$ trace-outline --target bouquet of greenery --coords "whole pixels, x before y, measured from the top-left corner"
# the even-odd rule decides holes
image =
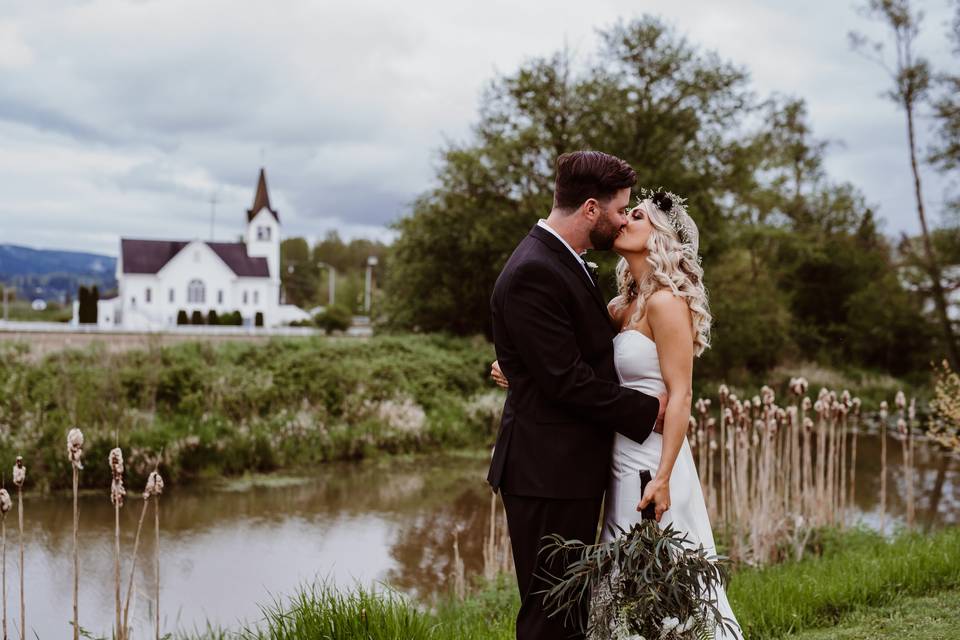
[[[728,579],[727,558],[708,555],[702,546],[694,550],[686,537],[669,525],[661,529],[654,520],[643,520],[608,542],[591,545],[575,540],[568,541],[557,535],[547,536],[543,550],[548,566],[558,558],[576,558],[565,569],[562,576],[543,576],[550,588],[544,591],[544,605],[551,615],[563,615],[565,625],[575,624],[592,640],[658,640],[662,638],[713,638],[720,627],[734,634],[734,621],[722,615],[716,605],[718,587]]]

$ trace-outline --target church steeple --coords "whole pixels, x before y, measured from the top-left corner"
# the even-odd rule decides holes
[[[261,168],[259,176],[257,188],[252,208],[247,210],[248,218],[248,222],[252,221],[255,216],[265,207],[279,223],[278,213],[271,207],[267,187],[264,168]]]

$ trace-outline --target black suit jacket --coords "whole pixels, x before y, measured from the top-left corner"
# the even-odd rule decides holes
[[[613,361],[613,330],[603,298],[577,258],[552,234],[536,225],[517,247],[498,277],[491,300],[494,340],[499,363],[510,384],[488,478],[491,487],[509,494],[566,499],[601,497],[607,485],[613,434],[616,430],[641,443],[653,429],[659,409],[659,399],[621,386]]]

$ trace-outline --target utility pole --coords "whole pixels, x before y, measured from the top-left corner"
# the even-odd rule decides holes
[[[369,317],[371,306],[372,273],[372,269],[378,264],[378,259],[374,256],[370,256],[367,261],[365,291],[364,310]]]

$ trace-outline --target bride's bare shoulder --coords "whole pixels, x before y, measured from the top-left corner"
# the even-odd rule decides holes
[[[689,307],[685,299],[665,287],[654,292],[647,298],[646,305],[647,311],[653,316],[658,316],[665,319],[667,318],[690,317],[690,312]]]

